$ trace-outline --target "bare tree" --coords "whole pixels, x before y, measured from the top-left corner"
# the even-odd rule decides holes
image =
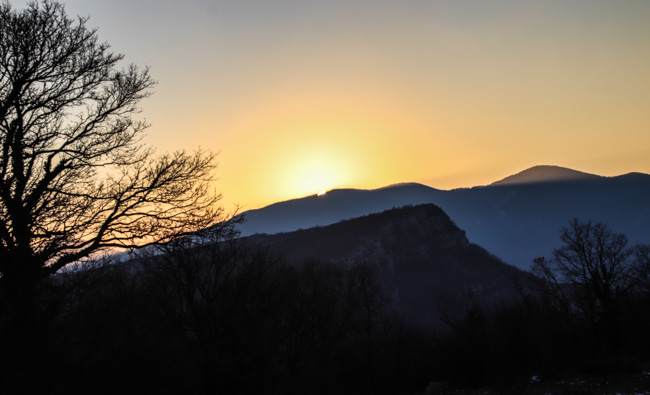
[[[650,296],[650,244],[640,244],[635,247],[635,256],[634,279],[637,287],[643,294],[646,297]]]
[[[104,249],[116,247],[129,248],[167,241],[175,236],[188,234],[211,225],[223,217],[222,209],[215,206],[220,196],[211,190],[212,172],[216,166],[214,154],[202,151],[191,154],[180,152],[158,156],[140,142],[148,123],[137,119],[139,101],[149,96],[155,83],[148,71],[132,65],[117,69],[124,56],[111,53],[108,44],[98,42],[96,29],[86,27],[87,18],[69,18],[62,4],[49,0],[30,2],[24,10],[15,10],[7,1],[0,4],[0,274],[5,286],[22,289],[69,264]]]
[[[602,331],[613,346],[617,340],[620,317],[621,299],[627,294],[632,285],[631,274],[634,263],[632,259],[633,248],[628,247],[628,240],[625,235],[612,232],[604,223],[581,222],[577,219],[572,219],[567,227],[562,228],[561,235],[562,246],[554,251],[552,260],[536,259],[533,266],[533,272],[544,281],[546,291],[553,296],[567,312],[578,316],[593,324]]]

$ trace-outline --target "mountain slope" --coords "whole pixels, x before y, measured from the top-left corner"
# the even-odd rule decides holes
[[[342,220],[354,218],[396,207],[413,204],[431,203],[431,194],[439,191],[420,184],[408,183],[372,190],[344,189],[332,190],[321,196],[314,195],[302,198],[272,204],[261,209],[245,211],[246,222],[240,228],[244,236],[256,233],[273,233],[290,231],[299,229],[332,224]]]
[[[441,310],[453,310],[458,307],[455,303],[465,301],[471,295],[486,304],[516,297],[513,276],[525,282],[526,275],[496,258],[477,245],[470,243],[466,236],[439,207],[431,204],[394,209],[326,226],[273,235],[256,235],[248,239],[269,247],[272,252],[283,254],[290,264],[298,265],[311,260],[332,263],[348,267],[357,263],[364,263],[375,267],[388,293],[400,308],[408,322],[420,325],[439,326]]]
[[[563,177],[534,182],[498,183],[494,185],[446,191],[432,188],[419,184],[402,184],[375,190],[333,190],[322,196],[311,196],[279,203],[257,210],[245,212],[247,222],[240,227],[243,235],[283,232],[325,225],[409,204],[433,203],[443,209],[457,225],[466,231],[469,238],[506,262],[527,270],[533,259],[539,256],[548,256],[559,243],[560,228],[567,225],[567,221],[573,217],[607,223],[614,231],[626,234],[632,242],[650,243],[650,174],[632,173],[616,177],[602,177],[586,175],[570,179]]]

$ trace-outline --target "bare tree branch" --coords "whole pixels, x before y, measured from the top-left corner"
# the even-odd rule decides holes
[[[4,281],[23,276],[41,277],[103,249],[119,247],[131,248],[169,241],[175,237],[191,234],[226,219],[223,210],[217,206],[220,196],[211,188],[216,162],[215,154],[200,150],[192,154],[181,152],[157,156],[153,149],[141,146],[141,139],[148,123],[135,118],[140,111],[138,103],[150,95],[155,82],[149,74],[149,69],[130,65],[123,69],[117,69],[124,56],[110,53],[107,43],[99,43],[96,30],[86,27],[87,18],[69,19],[62,4],[50,0],[30,3],[25,10],[14,10],[7,1],[0,5],[0,274]]]

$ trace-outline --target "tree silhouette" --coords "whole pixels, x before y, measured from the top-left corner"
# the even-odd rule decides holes
[[[38,280],[100,250],[115,247],[137,247],[167,241],[175,236],[191,233],[217,222],[224,213],[214,205],[221,197],[210,189],[211,174],[216,165],[214,154],[202,151],[191,154],[179,152],[157,156],[152,149],[140,144],[147,122],[136,119],[139,101],[149,96],[155,83],[148,71],[132,65],[117,69],[124,56],[111,53],[108,44],[98,42],[97,31],[86,27],[87,18],[69,19],[62,4],[49,0],[29,3],[25,10],[14,10],[8,2],[0,3],[0,277],[10,299],[29,299]]]
[[[636,246],[635,251],[635,262],[634,279],[638,287],[642,292],[645,297],[650,296],[650,244],[641,244]]]
[[[559,304],[566,312],[594,325],[605,337],[609,345],[614,347],[618,346],[622,301],[632,286],[631,275],[634,264],[632,257],[633,249],[628,246],[628,238],[624,235],[613,232],[603,223],[582,222],[577,219],[572,219],[567,227],[562,228],[561,233],[562,246],[554,250],[552,260],[540,258],[534,260],[533,273],[544,280],[544,288]]]

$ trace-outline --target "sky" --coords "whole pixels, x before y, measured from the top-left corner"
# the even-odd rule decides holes
[[[150,124],[145,141],[162,152],[203,149],[219,152],[215,188],[223,194],[222,204],[228,211],[238,205],[246,210],[335,188],[376,188],[402,182],[419,182],[442,190],[488,184],[538,164],[557,165],[610,177],[635,171],[650,172],[650,0],[473,0],[64,0],[68,15],[89,16],[88,26],[98,28],[99,41],[110,43],[113,52],[125,54],[125,62],[151,67],[151,74],[158,82],[153,96],[141,102],[142,115]],[[9,0],[15,8],[23,8],[26,1]]]

